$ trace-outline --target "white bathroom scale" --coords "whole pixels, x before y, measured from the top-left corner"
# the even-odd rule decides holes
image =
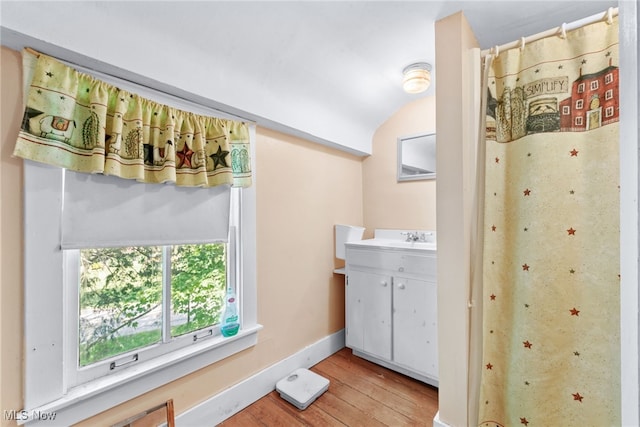
[[[300,368],[276,383],[276,389],[282,398],[295,406],[300,410],[304,410],[314,401],[328,389],[329,385],[329,380],[307,369]]]

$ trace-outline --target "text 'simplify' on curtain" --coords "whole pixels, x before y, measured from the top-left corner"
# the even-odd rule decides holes
[[[567,33],[566,37],[552,36],[503,52],[493,59],[488,76],[487,116],[483,285],[483,353],[478,422],[480,426],[591,426],[620,425],[620,370],[619,121],[619,80],[618,18],[610,22],[600,21]]]

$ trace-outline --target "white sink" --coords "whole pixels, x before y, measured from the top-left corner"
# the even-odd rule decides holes
[[[415,241],[417,242],[412,242],[393,240],[371,239],[374,240],[379,240],[380,244],[388,247],[410,249],[419,249],[432,250],[436,251],[437,247],[435,242],[423,242]]]
[[[374,238],[347,242],[346,246],[364,246],[382,248],[433,251],[437,251],[437,245],[435,231],[411,231],[425,237],[428,241],[406,241],[407,231],[403,230],[376,229]]]
[[[346,246],[351,247],[373,247],[385,249],[409,250],[432,251],[437,251],[437,246],[435,242],[411,242],[389,239],[372,238],[374,239],[368,239],[346,243]]]

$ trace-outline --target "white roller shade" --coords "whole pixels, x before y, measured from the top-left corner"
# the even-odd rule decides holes
[[[192,188],[158,184],[146,184],[110,176],[84,174],[64,170],[64,197],[62,205],[62,229],[61,244],[63,249],[73,249],[95,247],[138,246],[176,244],[196,244],[227,241],[229,228],[230,196],[230,187],[225,185],[209,188]]]

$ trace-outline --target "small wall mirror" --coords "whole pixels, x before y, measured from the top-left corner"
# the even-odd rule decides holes
[[[398,151],[397,156],[398,160],[397,169],[397,180],[400,181],[435,179],[436,175],[436,136],[433,132],[432,134],[420,134],[408,136],[403,136],[398,138]]]

